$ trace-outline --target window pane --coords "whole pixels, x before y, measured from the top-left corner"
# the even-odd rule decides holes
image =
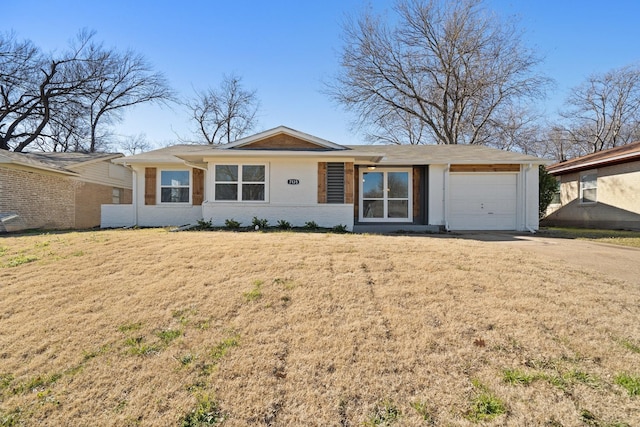
[[[363,174],[363,198],[383,198],[383,172],[367,172]]]
[[[388,172],[388,198],[408,198],[409,185],[409,174],[406,172]]]
[[[189,186],[189,171],[161,171],[161,186]]]
[[[215,184],[215,200],[237,200],[237,184]]]
[[[363,218],[383,218],[384,212],[383,201],[379,200],[364,200],[363,203]]]
[[[217,181],[238,182],[238,165],[215,165],[215,180]]]
[[[264,184],[243,184],[242,189],[242,200],[251,201],[261,201],[265,200],[264,193],[265,193],[264,188]]]
[[[242,171],[243,175],[242,176],[242,180],[246,182],[265,182],[265,166],[261,165],[244,165]]]
[[[408,218],[408,200],[388,200],[388,218]]]
[[[583,192],[582,202],[587,202],[585,203],[593,202],[597,202],[596,198],[597,194],[596,195],[597,190],[595,188],[593,189],[584,189]]]
[[[183,203],[189,203],[189,188],[161,188],[161,202],[166,203],[166,202]]]

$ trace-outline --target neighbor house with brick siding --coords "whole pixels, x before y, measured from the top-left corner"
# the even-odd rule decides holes
[[[550,165],[547,169],[559,182],[559,194],[549,208],[543,224],[550,226],[567,226],[578,227],[640,230],[640,141]]]
[[[90,154],[78,153],[19,153],[0,150],[0,232],[28,229],[82,229],[100,226],[101,205],[119,203],[130,204],[132,200],[132,175],[129,168],[110,162],[123,154],[97,153]]]
[[[297,227],[312,221],[323,227],[342,225],[352,231],[435,231],[440,229],[463,230],[534,230],[538,228],[538,165],[547,162],[536,157],[479,146],[459,145],[416,146],[340,145],[284,126],[280,126],[222,146],[192,145],[177,145],[132,156],[114,159],[114,163],[127,166],[133,171],[133,203],[129,205],[104,205],[102,211],[102,227],[188,225],[203,219],[221,227],[228,218],[250,226],[253,217],[267,220],[272,226],[282,219]]]

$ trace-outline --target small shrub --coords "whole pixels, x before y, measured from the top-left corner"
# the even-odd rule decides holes
[[[624,373],[615,377],[615,383],[621,386],[627,390],[630,396],[640,396],[640,377],[634,376]]]
[[[211,219],[207,221],[203,219],[197,221],[197,225],[192,229],[197,230],[209,230],[213,228],[212,222],[213,220]]]
[[[258,227],[258,229],[266,229],[268,226],[268,220],[266,219],[260,219],[254,216],[252,220],[252,226],[255,227],[253,228]]]
[[[320,228],[318,224],[316,222],[312,221],[307,221],[309,222],[305,222],[304,228],[307,230],[311,230],[314,231],[319,229]]]
[[[347,233],[348,231],[347,226],[342,224],[338,225],[337,225],[332,228],[332,232],[337,233]]]
[[[240,228],[241,224],[240,222],[236,221],[233,219],[226,219],[225,222],[225,228],[233,230],[236,230]]]
[[[225,415],[221,410],[217,402],[207,395],[199,396],[197,407],[183,418],[181,422],[181,427],[192,427],[213,426],[224,421],[225,419]]]
[[[292,226],[288,221],[284,220],[279,220],[277,224],[277,227],[282,230],[289,230],[293,227]]]

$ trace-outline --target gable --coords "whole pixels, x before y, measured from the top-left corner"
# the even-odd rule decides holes
[[[240,149],[247,150],[245,149],[274,150],[327,150],[327,148],[316,144],[287,134],[282,133],[275,135],[260,140],[249,143],[236,148],[234,149]]]

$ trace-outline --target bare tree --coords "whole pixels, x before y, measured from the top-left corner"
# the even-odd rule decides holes
[[[146,59],[141,55],[129,50],[122,53],[111,50],[105,50],[100,46],[91,46],[101,60],[89,64],[101,78],[93,82],[86,95],[86,101],[90,130],[90,143],[87,151],[94,152],[100,147],[100,135],[98,131],[101,124],[112,124],[118,122],[121,118],[121,113],[127,108],[143,103],[158,102],[162,103],[173,100],[174,95],[162,73],[155,72]]]
[[[216,89],[209,88],[208,90],[196,93],[194,97],[185,103],[197,125],[197,133],[209,144],[221,144],[231,142],[248,134],[257,125],[257,114],[260,104],[255,90],[245,90],[242,86],[241,78],[234,75],[224,76],[220,86]]]
[[[480,0],[464,0],[457,2],[445,2],[434,0],[399,0],[394,8],[397,18],[392,26],[368,12],[344,25],[344,47],[341,55],[342,69],[328,89],[329,94],[349,111],[356,113],[355,125],[380,141],[388,141],[390,137],[404,143],[473,144],[489,144],[499,136],[499,119],[526,99],[542,96],[549,80],[534,73],[540,59],[522,43],[520,33],[513,22],[500,20],[482,9]]]
[[[124,109],[142,103],[171,100],[173,95],[162,75],[154,72],[142,56],[130,51],[120,53],[114,50],[103,49],[102,45],[93,43],[94,32],[82,30],[63,54],[44,54],[29,41],[18,41],[14,34],[0,35],[0,149],[21,151],[33,143],[43,150],[68,151],[94,151],[107,146],[111,129],[103,125],[116,123]]]
[[[148,142],[144,133],[136,135],[132,135],[125,137],[123,141],[119,144],[121,149],[125,151],[125,153],[129,155],[133,155],[147,151],[152,148],[152,145]]]
[[[565,118],[565,131],[569,134],[578,154],[583,155],[626,144],[640,138],[640,69],[636,66],[628,66],[612,70],[602,74],[594,74],[588,77],[584,83],[572,89],[566,103],[568,108],[560,114]]]
[[[53,114],[58,106],[76,102],[76,96],[97,76],[78,72],[79,64],[91,60],[86,54],[87,39],[79,39],[78,45],[57,57],[44,55],[30,41],[17,41],[14,34],[0,37],[0,94],[1,98],[0,111],[0,149],[21,151],[44,134]]]

